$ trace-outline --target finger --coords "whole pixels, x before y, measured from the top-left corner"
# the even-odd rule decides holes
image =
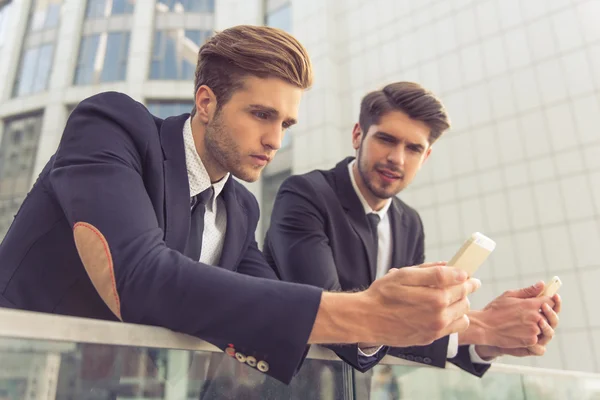
[[[459,285],[455,285],[451,287],[446,289],[447,295],[448,304],[452,304],[464,298],[470,294],[474,292],[481,287],[481,281],[475,278],[471,278],[464,283]]]
[[[555,313],[560,313],[562,305],[562,300],[560,295],[559,294],[555,294],[552,298],[554,302],[555,303],[554,308]]]
[[[530,354],[531,355],[540,356],[544,355],[546,351],[546,347],[545,346],[538,343],[538,344],[528,347],[527,349]]]
[[[460,333],[466,331],[469,326],[470,321],[467,315],[464,315],[460,318],[455,320],[451,323],[443,330],[443,334],[439,337],[443,337],[449,335],[453,333]]]
[[[452,304],[446,309],[445,314],[446,318],[450,321],[455,321],[460,319],[467,314],[470,309],[470,302],[468,298],[469,297],[465,297],[460,300]]]
[[[538,296],[543,291],[544,287],[544,281],[537,281],[534,285],[516,290],[510,290],[505,293],[506,296],[520,298],[524,299],[529,298],[534,298]]]
[[[415,286],[436,287],[443,288],[465,282],[467,278],[467,273],[456,268],[439,265],[429,267],[406,267],[401,269],[394,273],[394,277],[399,280],[403,285],[410,286]]]
[[[435,262],[425,263],[415,266],[417,267],[420,268],[427,268],[435,266],[446,266],[447,262],[445,261],[439,261]]]
[[[545,320],[541,320],[538,324],[541,330],[541,337],[540,339],[539,337],[538,344],[545,345],[551,341],[554,335],[554,330]]]
[[[550,327],[552,328],[556,328],[558,324],[559,320],[559,318],[556,312],[547,304],[542,304],[542,309],[543,313],[547,320]]]

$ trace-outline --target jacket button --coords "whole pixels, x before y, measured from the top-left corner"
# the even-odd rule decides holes
[[[236,356],[235,355],[235,348],[231,347],[227,347],[225,351],[226,354],[232,357]]]
[[[423,362],[423,357],[419,356],[417,356],[413,359],[417,362]]]
[[[406,356],[406,359],[410,361],[414,361],[414,356],[411,354],[410,354]]]
[[[250,366],[252,367],[256,367],[257,363],[257,360],[252,356],[248,356],[246,359],[246,363]]]
[[[422,360],[427,364],[431,364],[432,360],[428,357],[426,357]]]
[[[243,353],[237,352],[235,355],[236,359],[240,362],[242,363],[246,362],[246,357]]]
[[[263,361],[259,361],[257,364],[257,369],[262,372],[265,373],[269,371],[269,366],[267,362]]]

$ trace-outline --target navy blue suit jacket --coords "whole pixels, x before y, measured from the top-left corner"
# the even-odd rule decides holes
[[[354,159],[349,157],[337,164],[333,169],[325,171],[319,170],[289,178],[281,185],[274,204],[270,227],[266,235],[263,251],[269,263],[282,280],[310,284],[332,291],[352,291],[369,287],[376,277],[376,266],[369,224],[362,205],[352,186],[347,165]],[[392,232],[393,250],[391,266],[398,267],[423,264],[424,260],[424,235],[422,223],[418,213],[395,196],[388,212]],[[427,346],[416,346],[404,348],[384,348],[366,362],[361,362],[357,355],[357,346],[338,346],[333,348],[339,356],[359,370],[363,372],[374,366],[386,353],[413,361],[444,367],[446,362],[448,337],[444,337]],[[490,366],[471,363],[467,346],[460,346],[458,355],[449,361],[480,377]]]
[[[57,151],[45,167],[21,207],[0,247],[0,306],[36,311],[160,326],[199,337],[223,348],[231,343],[239,352],[267,362],[270,368],[267,374],[288,383],[302,361],[320,302],[321,290],[309,286],[279,282],[257,247],[254,236],[259,216],[258,204],[252,194],[231,177],[223,190],[227,216],[227,231],[219,267],[206,265],[183,255],[190,228],[190,198],[182,131],[188,114],[162,120],[151,115],[143,105],[120,93],[107,92],[82,101],[70,116]]]

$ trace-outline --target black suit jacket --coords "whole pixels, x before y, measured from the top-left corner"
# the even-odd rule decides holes
[[[337,164],[335,168],[327,171],[318,170],[302,175],[289,177],[281,186],[274,205],[270,227],[266,235],[263,251],[269,263],[281,279],[292,282],[306,283],[333,291],[350,291],[367,288],[375,279],[376,271],[375,258],[369,226],[363,207],[353,188],[348,171],[348,165],[352,160],[351,156]],[[424,234],[421,220],[417,212],[394,196],[388,213],[393,234],[392,266],[401,267],[424,263]],[[446,362],[448,337],[444,337],[427,346],[417,346],[405,348],[389,348],[389,354],[413,361],[444,367]],[[363,372],[375,365],[386,353],[385,349],[379,352],[376,358],[366,365],[358,362],[356,345],[334,348],[340,357]],[[490,366],[471,363],[467,346],[460,346],[458,355],[449,361],[480,377]]]
[[[310,286],[279,282],[258,248],[254,237],[259,215],[257,200],[242,186],[231,177],[223,189],[228,225],[219,267],[202,264],[183,255],[190,228],[190,196],[182,132],[188,114],[162,120],[152,116],[143,105],[120,93],[108,92],[83,100],[70,116],[57,151],[48,163],[22,205],[0,248],[0,306],[36,311],[160,326],[199,337],[223,348],[231,343],[239,352],[270,364],[269,375],[288,383],[301,362],[320,302],[321,290]],[[83,229],[87,236],[75,244],[74,229]],[[105,246],[93,254],[94,243]]]

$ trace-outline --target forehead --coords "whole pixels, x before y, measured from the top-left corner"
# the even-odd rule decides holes
[[[399,111],[391,111],[380,117],[379,123],[370,126],[367,134],[370,135],[380,132],[393,136],[399,140],[426,145],[428,142],[430,133],[430,129],[425,122],[413,119],[403,112]]]
[[[281,79],[275,78],[260,78],[252,76],[243,77],[243,86],[235,92],[230,101],[241,106],[255,104],[275,109],[285,118],[290,118],[297,119],[299,105],[304,90]]]

